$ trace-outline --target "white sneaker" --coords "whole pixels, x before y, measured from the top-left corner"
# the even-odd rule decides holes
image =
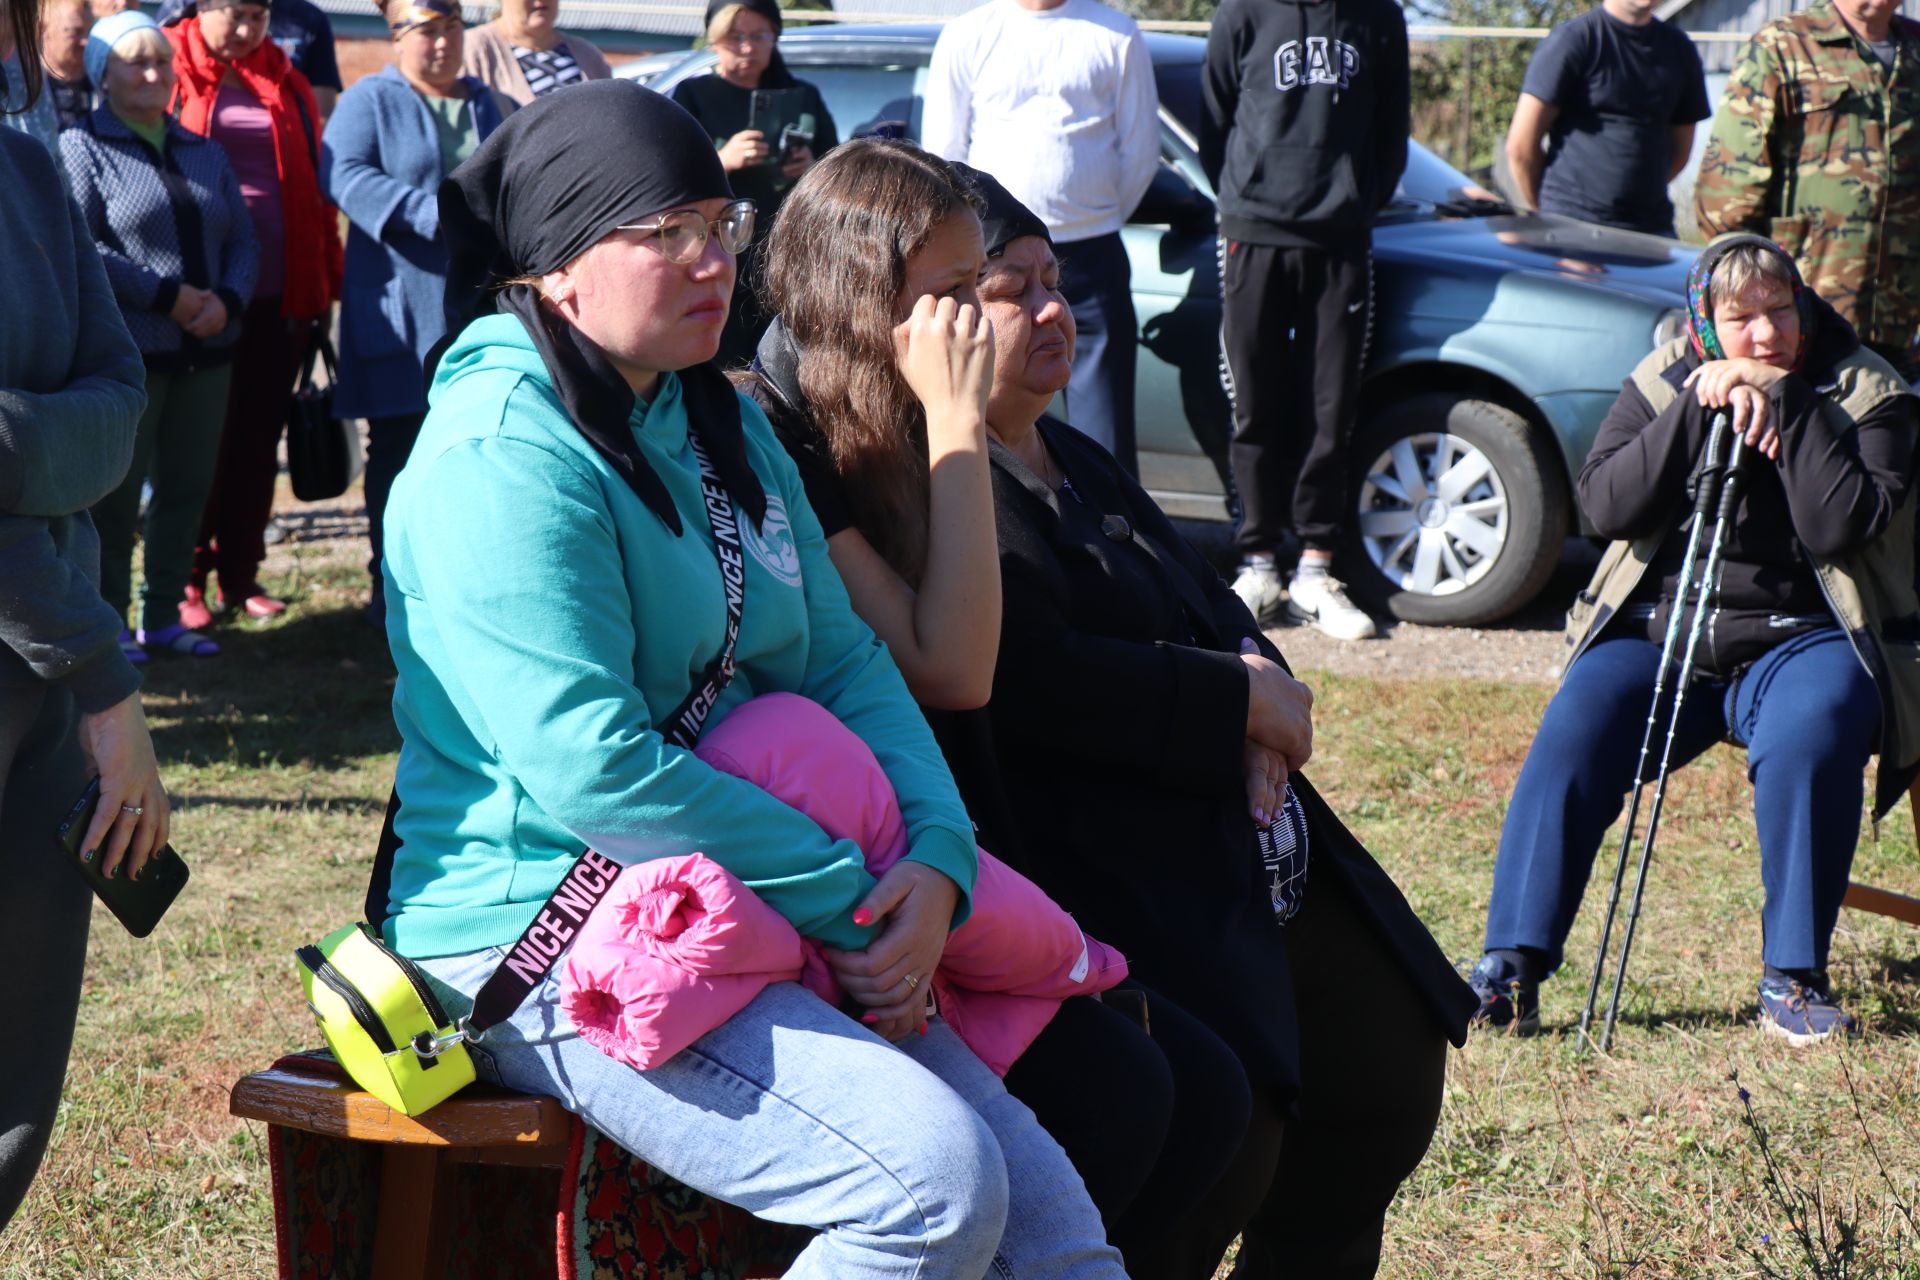
[[[1322,573],[1307,575],[1296,574],[1289,585],[1289,608],[1295,617],[1314,624],[1323,632],[1337,639],[1359,640],[1377,637],[1379,631],[1371,617],[1351,602],[1342,583],[1330,575]]]
[[[1242,563],[1231,589],[1241,598],[1260,626],[1271,625],[1284,617],[1286,596],[1284,585],[1276,568],[1269,564]]]

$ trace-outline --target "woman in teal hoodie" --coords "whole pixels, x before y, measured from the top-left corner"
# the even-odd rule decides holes
[[[402,744],[385,935],[461,998],[473,996],[529,925],[584,847],[625,863],[698,850],[735,872],[802,932],[828,943],[838,979],[865,1010],[858,1021],[790,983],[778,984],[682,1054],[643,1074],[585,1044],[558,1010],[554,974],[478,1044],[482,1076],[557,1098],[638,1155],[687,1184],[771,1219],[820,1229],[789,1277],[1099,1277],[1125,1274],[1061,1149],[921,1002],[949,929],[965,917],[976,868],[971,827],[933,739],[886,651],[852,612],[794,468],[761,414],[710,365],[727,313],[737,253],[751,238],[752,206],[734,201],[709,141],[685,111],[637,85],[608,80],[540,100],[510,118],[441,189],[441,222],[449,243],[449,341],[438,355],[426,423],[388,506],[385,586]],[[700,729],[757,693],[795,691],[827,707],[870,746],[897,792],[910,837],[907,857],[875,883],[859,850],[751,785],[711,769],[690,753]]]

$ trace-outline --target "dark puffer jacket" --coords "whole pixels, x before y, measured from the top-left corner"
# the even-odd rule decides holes
[[[1750,451],[1743,466],[1744,488],[1729,523],[1713,621],[1696,662],[1707,675],[1732,676],[1785,639],[1810,630],[1837,625],[1848,631],[1885,704],[1878,813],[1902,792],[1920,747],[1920,622],[1915,603],[1912,493],[1917,405],[1903,382],[1826,303],[1813,299],[1813,328],[1802,370],[1780,380],[1769,401],[1782,441],[1777,462]],[[1603,425],[1578,479],[1578,498],[1599,533],[1616,540],[1568,616],[1569,664],[1601,635],[1634,634],[1662,643],[1683,555],[1693,473],[1706,439],[1710,417],[1683,383],[1700,361],[1680,338],[1649,355],[1629,379]]]

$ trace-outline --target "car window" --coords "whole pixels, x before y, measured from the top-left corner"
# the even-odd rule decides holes
[[[928,70],[921,61],[903,58],[892,62],[877,62],[864,65],[814,65],[796,60],[790,64],[794,75],[817,86],[832,113],[840,138],[850,138],[883,122],[905,121],[911,137],[918,138],[921,120],[921,98]]]
[[[1160,104],[1191,134],[1197,136],[1202,111],[1201,68],[1199,63],[1162,63],[1155,63],[1154,70]]]
[[[1421,145],[1410,143],[1407,165],[1396,193],[1396,201],[1410,201],[1431,205],[1443,204],[1459,200],[1463,189],[1474,185],[1470,179]]]

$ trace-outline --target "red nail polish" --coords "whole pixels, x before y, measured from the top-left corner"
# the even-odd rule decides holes
[[[925,1036],[927,1033],[929,1024],[923,1020],[918,1029],[920,1035]]]
[[[870,1013],[862,1016],[861,1021],[866,1024],[874,1024],[878,1022],[878,1016]]]
[[[871,924],[873,920],[873,912],[864,906],[857,909],[853,914],[853,922],[859,926],[866,926]]]

